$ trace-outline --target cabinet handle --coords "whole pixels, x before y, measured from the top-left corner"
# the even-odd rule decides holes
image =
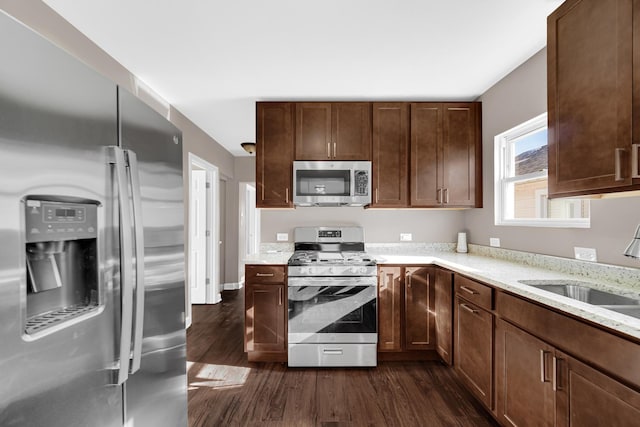
[[[336,158],[337,156],[337,144],[335,141],[333,144],[333,158]]]
[[[559,373],[559,368],[558,363],[559,365],[560,360],[554,356],[552,360],[553,360],[552,369],[552,387],[553,391],[556,391],[561,390],[559,383],[558,377]]]
[[[473,314],[477,314],[478,312],[479,311],[475,310],[469,306],[463,303],[459,305],[467,311]]]
[[[440,204],[442,203],[442,190],[443,189],[439,188],[437,190],[437,203]]]
[[[623,154],[626,150],[622,148],[616,148],[615,151],[615,181],[623,181],[624,179],[622,171],[622,158]]]
[[[283,302],[283,289],[281,288],[279,288],[279,306],[282,306]]]
[[[289,204],[289,190],[290,189],[286,188],[285,193],[285,203]]]
[[[405,278],[407,285],[408,288],[411,288],[411,279],[412,275],[411,273],[407,273],[405,277]]]
[[[548,382],[546,378],[546,355],[550,352],[544,351],[542,348],[540,351],[540,379],[542,383]]]
[[[640,144],[632,144],[632,178],[640,178],[640,172],[638,162],[639,158]]]
[[[445,188],[444,191],[445,199],[444,203],[447,204],[449,203],[449,192],[448,188]]]
[[[473,289],[469,288],[465,286],[460,286],[460,289],[472,295],[480,294],[478,292]]]
[[[331,147],[330,149],[331,144],[329,141],[327,144],[327,158],[331,159]]]
[[[375,190],[375,202],[378,203],[378,198],[379,200],[378,194],[379,196],[378,189],[377,187]]]
[[[256,277],[274,277],[274,273],[256,273]]]

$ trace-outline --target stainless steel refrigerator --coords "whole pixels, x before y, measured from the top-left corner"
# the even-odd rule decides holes
[[[0,11],[0,220],[0,426],[185,426],[187,422],[182,153],[180,131],[132,95],[26,27]]]

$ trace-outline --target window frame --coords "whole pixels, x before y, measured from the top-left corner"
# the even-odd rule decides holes
[[[494,141],[494,225],[499,226],[515,226],[561,228],[590,228],[590,218],[566,218],[562,219],[556,218],[513,218],[513,211],[510,218],[508,212],[514,208],[513,197],[507,191],[508,186],[517,182],[525,182],[548,177],[547,170],[540,171],[511,177],[508,169],[513,165],[505,159],[514,157],[509,152],[512,148],[511,142],[524,136],[548,127],[546,112],[495,136]]]

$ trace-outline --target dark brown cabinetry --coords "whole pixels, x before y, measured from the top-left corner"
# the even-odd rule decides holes
[[[286,361],[287,356],[286,339],[286,280],[285,265],[246,265],[245,270],[245,350],[250,361]]]
[[[409,134],[409,103],[373,103],[373,111],[372,173],[373,177],[372,190],[373,194],[371,207],[408,207]]]
[[[548,426],[555,426],[555,402],[551,376],[554,375],[551,368],[554,349],[551,346],[514,326],[499,319],[496,324],[495,338],[496,346],[496,414],[501,424],[512,426]]]
[[[632,144],[640,142],[640,122],[636,117],[640,109],[640,33],[640,5],[630,0],[567,0],[548,19],[548,115],[549,197],[558,197],[640,189],[638,171],[637,147]]]
[[[371,160],[371,103],[360,102],[321,103],[296,103],[296,123],[295,156],[296,160]]]
[[[434,311],[435,307],[435,268],[428,266],[382,266],[378,268],[379,275],[378,320],[379,340],[378,347],[379,351],[398,352],[413,350],[434,350],[436,344]]]
[[[462,298],[457,294],[455,299],[454,316],[454,340],[455,344],[454,353],[454,365],[461,378],[467,385],[470,391],[476,395],[479,400],[485,404],[488,408],[492,408],[493,386],[493,340],[494,318],[493,314]]]
[[[636,365],[640,352],[637,343],[631,342],[590,325],[508,294],[498,292],[496,298],[496,313],[505,320],[498,320],[496,327],[496,415],[500,423],[506,426],[595,426],[605,425],[635,426],[640,415],[639,375],[630,367]],[[627,385],[610,376],[606,372],[620,377]],[[589,362],[590,366],[578,360],[577,356]],[[576,357],[568,355],[565,351],[575,353]]]
[[[292,186],[294,122],[294,103],[257,103],[256,138],[256,186],[257,208],[286,208],[293,207],[291,191]]]
[[[410,177],[410,204],[414,207],[482,207],[481,140],[481,103],[411,103],[411,154]]]
[[[452,328],[453,314],[453,275],[450,271],[436,267],[435,274],[435,284],[434,288],[435,308],[435,322],[436,344],[436,350],[438,354],[445,363],[449,365],[453,363],[453,332]]]

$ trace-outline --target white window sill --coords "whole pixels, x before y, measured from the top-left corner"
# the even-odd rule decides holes
[[[495,220],[495,226],[512,226],[535,227],[560,228],[590,228],[590,220],[588,219],[560,220],[556,219],[504,219],[500,220]]]

